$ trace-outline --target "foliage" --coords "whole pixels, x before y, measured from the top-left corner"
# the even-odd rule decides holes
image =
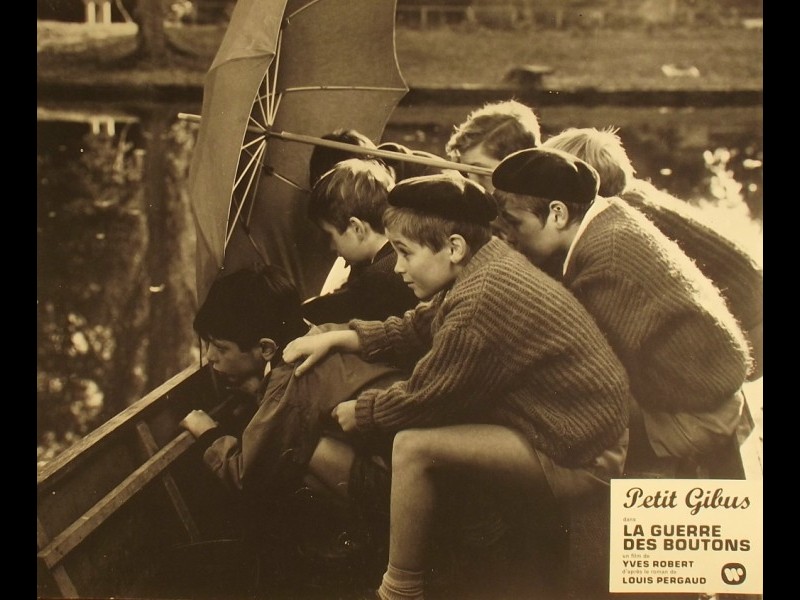
[[[37,392],[38,460],[41,465],[165,379],[152,371],[150,355],[157,356],[156,367],[173,374],[198,358],[190,321],[194,314],[194,238],[185,187],[197,125],[177,120],[166,129],[161,154],[151,159],[165,167],[165,197],[158,199],[166,211],[155,210],[154,199],[145,197],[143,183],[147,167],[146,140],[156,134],[144,120],[111,135],[87,133],[77,145],[56,144],[54,148],[40,147],[38,158],[38,240],[39,276]],[[152,260],[165,264],[164,280],[152,285]],[[153,307],[168,295],[170,308],[154,323]],[[155,230],[164,233],[159,239],[153,239],[151,215],[165,215],[166,225],[158,223]],[[150,338],[160,333],[166,337],[151,345]]]
[[[142,172],[141,160],[123,134],[119,141],[109,136],[86,135],[77,151],[81,158],[59,168],[52,157],[39,155],[38,211],[39,283],[37,389],[37,417],[40,443],[47,440],[56,445],[83,435],[94,427],[108,407],[104,392],[105,372],[114,359],[117,347],[113,326],[126,291],[115,292],[109,284],[109,274],[120,274],[136,268],[136,256],[144,238],[144,223],[136,191]],[[39,447],[40,460],[48,454],[45,443]],[[117,248],[126,248],[124,255]]]

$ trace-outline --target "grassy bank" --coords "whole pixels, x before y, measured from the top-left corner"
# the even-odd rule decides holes
[[[515,65],[532,63],[550,66],[555,72],[545,77],[545,86],[554,90],[590,87],[602,90],[760,90],[762,86],[763,31],[736,27],[691,27],[649,30],[643,27],[635,29],[563,30],[533,28],[513,31],[455,26],[426,30],[399,27],[396,33],[397,56],[402,72],[410,87],[502,84],[505,73]],[[170,28],[167,32],[175,46],[194,55],[194,59],[177,61],[174,67],[148,70],[119,66],[119,61],[135,48],[135,25],[92,26],[48,21],[38,23],[37,34],[38,77],[40,81],[69,81],[90,85],[94,82],[149,85],[163,83],[200,84],[224,32],[224,28],[212,26],[187,26]],[[695,68],[690,75],[669,76],[661,69],[666,65]]]

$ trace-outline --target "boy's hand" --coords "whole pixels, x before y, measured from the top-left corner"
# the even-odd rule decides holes
[[[355,410],[356,406],[356,400],[350,400],[341,403],[334,407],[331,414],[333,418],[337,421],[344,432],[349,433],[355,431],[357,428],[356,414]]]
[[[295,370],[295,376],[300,376],[327,355],[331,348],[329,336],[324,333],[314,335],[308,335],[295,339],[286,346],[283,352],[283,361],[290,364],[306,358]]]
[[[218,423],[211,418],[208,414],[201,410],[192,410],[178,425],[189,431],[195,438],[199,438],[205,432],[218,426]]]
[[[315,335],[326,332],[331,331],[343,330],[347,330],[349,327],[347,323],[340,324],[332,323],[323,323],[325,324],[316,325],[311,327],[306,335]]]

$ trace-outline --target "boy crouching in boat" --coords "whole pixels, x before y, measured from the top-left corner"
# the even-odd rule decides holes
[[[370,365],[351,355],[331,355],[307,378],[293,378],[293,367],[282,360],[282,351],[289,341],[308,332],[309,327],[303,320],[298,292],[284,271],[269,265],[258,272],[245,269],[224,276],[215,281],[194,320],[194,328],[207,346],[207,359],[214,372],[231,387],[254,395],[259,406],[244,430],[226,436],[215,420],[203,411],[191,411],[180,424],[192,433],[203,448],[203,460],[217,478],[233,491],[239,490],[245,507],[245,532],[255,544],[266,545],[265,537],[273,535],[275,527],[286,526],[285,535],[297,537],[289,522],[280,523],[279,513],[287,498],[303,486],[309,472],[325,479],[329,467],[315,458],[315,450],[325,429],[339,429],[329,415],[335,403],[348,399],[366,387],[384,387],[400,378],[398,370],[376,363]],[[353,479],[345,494],[357,495],[377,486],[370,478],[385,477],[371,458],[371,447],[351,459]]]
[[[308,218],[323,230],[330,240],[331,247],[351,266],[348,278],[338,289],[307,301],[303,304],[303,317],[317,325],[328,323],[344,323],[354,318],[369,320],[382,320],[393,315],[400,315],[417,305],[417,298],[394,270],[396,256],[384,233],[382,215],[387,206],[387,196],[394,183],[391,173],[381,163],[371,160],[349,159],[338,163],[321,177],[314,186],[308,203]]]
[[[748,375],[748,380],[754,380],[763,375],[763,271],[743,247],[713,228],[712,224],[704,220],[696,207],[657,188],[651,182],[635,177],[635,170],[615,129],[569,128],[545,140],[542,147],[562,150],[576,156],[596,169],[600,178],[599,196],[606,197],[616,196],[642,213],[663,233],[677,244],[697,265],[701,272],[713,282],[724,298],[732,314],[740,325],[751,349],[753,367]]]
[[[564,287],[535,267],[503,241],[492,237],[490,224],[497,215],[496,206],[483,187],[461,176],[441,175],[406,179],[391,190],[384,218],[387,235],[398,256],[396,269],[423,303],[404,315],[380,322],[350,321],[349,328],[302,337],[286,345],[284,360],[299,363],[295,373],[301,379],[313,373],[315,365],[333,350],[356,352],[368,360],[385,360],[403,366],[414,365],[410,377],[385,389],[368,389],[337,405],[332,414],[345,432],[397,432],[392,453],[391,514],[389,563],[379,591],[380,598],[422,598],[425,570],[424,551],[432,533],[437,477],[441,471],[466,469],[470,475],[491,482],[492,489],[526,490],[534,496],[568,497],[607,487],[609,478],[621,476],[626,452],[629,396],[626,372],[587,312]]]
[[[730,443],[738,425],[744,403],[741,387],[748,373],[749,357],[744,336],[718,290],[680,249],[639,212],[618,198],[597,197],[599,178],[593,166],[561,150],[540,148],[519,151],[505,158],[493,172],[494,191],[511,234],[510,240],[536,265],[556,254],[567,254],[562,266],[563,282],[590,312],[627,369],[635,402],[631,417],[631,462],[636,451],[654,452],[661,462],[677,465],[677,458],[702,463],[717,450]]]

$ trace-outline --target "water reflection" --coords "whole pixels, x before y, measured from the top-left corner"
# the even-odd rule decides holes
[[[199,112],[199,107],[159,105],[139,107],[40,107],[37,162],[38,343],[37,418],[40,463],[51,457],[196,359],[199,351],[190,326],[194,310],[194,230],[185,186],[197,125],[176,119],[177,112]],[[762,164],[761,110],[757,108],[674,110],[611,108],[548,107],[539,111],[545,137],[569,126],[616,126],[639,175],[700,207],[721,231],[727,231],[761,260]],[[440,155],[455,123],[461,122],[472,107],[398,108],[383,138]]]

